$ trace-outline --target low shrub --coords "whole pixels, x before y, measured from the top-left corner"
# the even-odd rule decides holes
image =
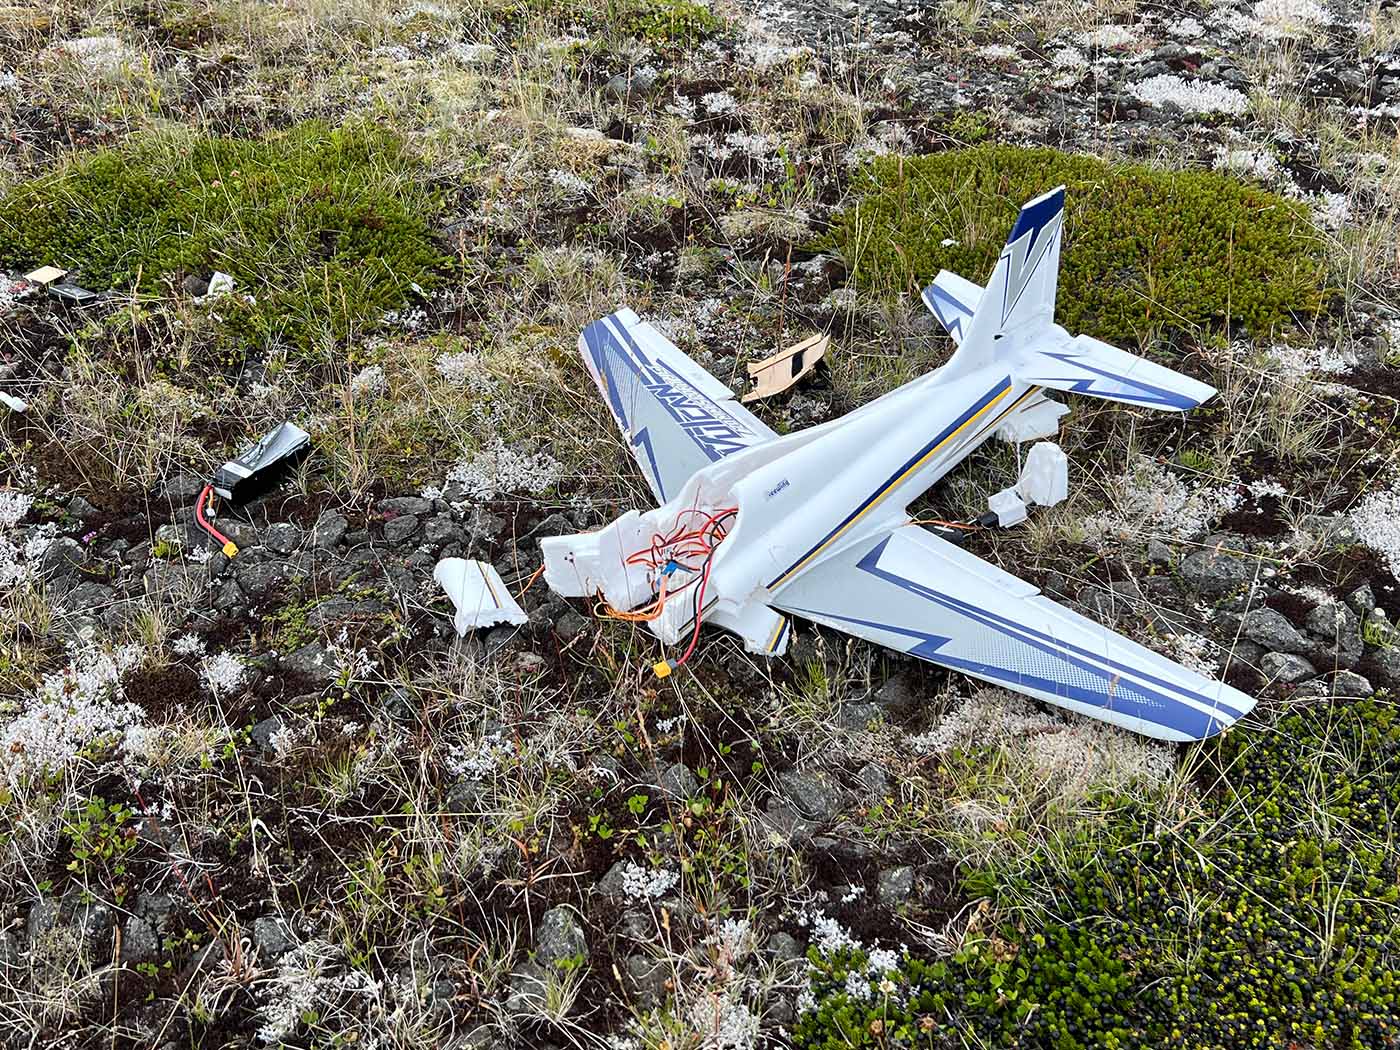
[[[969,1045],[1077,1048],[1182,1046],[1196,1048],[1393,1048],[1400,1045],[1400,938],[1395,917],[1400,901],[1400,855],[1394,847],[1400,827],[1400,714],[1381,698],[1337,708],[1313,708],[1289,716],[1265,733],[1233,732],[1215,747],[1230,784],[1204,798],[1201,819],[1177,823],[1138,800],[1085,845],[1087,860],[1065,881],[1047,862],[1025,878],[1045,881],[1059,907],[1037,931],[1011,923],[942,961],[905,957],[899,969],[883,978],[869,977],[864,954],[813,955],[815,1008],[803,1015],[793,1035],[796,1047],[812,1048]],[[997,884],[1002,876],[981,871],[973,879]]]
[[[1298,315],[1316,314],[1324,301],[1324,249],[1302,205],[1221,174],[1201,171],[1168,171],[1135,164],[1118,164],[1052,150],[989,145],[925,156],[877,158],[858,172],[853,187],[856,203],[839,215],[822,246],[842,254],[858,284],[882,294],[894,294],[931,281],[940,269],[950,269],[978,283],[986,282],[1022,204],[1061,183],[1067,186],[1066,218],[1056,319],[1070,330],[1120,342],[1142,340],[1154,332],[1231,323],[1264,335]]]
[[[255,339],[323,350],[405,302],[413,284],[430,287],[445,261],[428,228],[425,213],[431,204],[417,162],[394,133],[364,126],[335,129],[314,121],[256,140],[165,133],[142,136],[121,147],[78,156],[54,172],[12,188],[0,201],[0,266],[18,270],[49,262],[73,270],[95,290],[132,288],[151,295],[178,288],[183,278],[223,271],[236,278],[237,290],[218,305],[221,316]]]

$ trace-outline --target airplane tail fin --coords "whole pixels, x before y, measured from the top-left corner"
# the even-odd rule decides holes
[[[1215,393],[1213,387],[1083,334],[1071,339],[1054,321],[1066,187],[1060,186],[1023,205],[985,289],[943,270],[923,293],[924,301],[958,343],[958,348],[941,373],[944,378],[987,367],[1004,367],[1019,381],[1049,388],[1181,412],[1197,406]]]
[[[945,369],[948,374],[960,374],[991,365],[1020,342],[1013,337],[1016,330],[1028,325],[1049,326],[1053,321],[1058,275],[1065,194],[1063,185],[1023,205],[986,287],[974,300],[970,293],[976,286],[951,274],[940,273],[924,295],[925,301],[959,339],[959,347]]]

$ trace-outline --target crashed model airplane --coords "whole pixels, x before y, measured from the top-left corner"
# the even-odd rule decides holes
[[[600,596],[604,612],[644,623],[666,644],[689,643],[682,657],[655,665],[663,676],[690,658],[703,620],[736,632],[750,651],[778,655],[786,650],[792,616],[801,617],[1145,735],[1171,741],[1199,740],[1217,734],[1254,707],[1254,698],[1201,675],[1041,596],[1038,590],[911,521],[907,507],[996,432],[1017,441],[1053,435],[1066,408],[1043,394],[1047,388],[1179,412],[1195,407],[1216,392],[1209,386],[1085,335],[1071,336],[1053,320],[1064,206],[1063,186],[1024,205],[985,289],[945,270],[924,293],[924,301],[959,345],[947,364],[836,420],[781,437],[736,402],[731,391],[626,308],[586,327],[579,348],[660,505],[656,510],[628,512],[600,531],[543,540],[546,582],[562,596]]]

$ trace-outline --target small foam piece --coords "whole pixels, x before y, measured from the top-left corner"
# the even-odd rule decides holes
[[[46,265],[24,275],[24,280],[28,282],[42,286],[46,286],[66,276],[68,271],[50,265]]]
[[[988,498],[988,509],[996,515],[998,526],[1005,528],[1018,524],[1027,519],[1027,506],[1015,488],[1007,488]]]
[[[3,404],[12,411],[19,413],[25,412],[28,407],[27,403],[20,399],[4,392],[0,390],[0,404]]]
[[[448,557],[440,561],[434,569],[434,579],[441,585],[456,608],[454,626],[459,636],[465,636],[468,631],[504,623],[523,626],[529,618],[510,594],[501,577],[494,567],[482,561]]]
[[[1052,399],[1047,398],[1015,414],[997,429],[997,436],[1003,441],[1018,443],[1053,436],[1058,433],[1060,418],[1069,412],[1068,406]]]
[[[1027,456],[1015,490],[1027,502],[1042,506],[1052,506],[1067,498],[1068,489],[1067,472],[1068,461],[1066,455],[1057,444],[1050,442],[1040,442],[1033,446]]]

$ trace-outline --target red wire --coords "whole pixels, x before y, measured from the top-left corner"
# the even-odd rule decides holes
[[[218,541],[223,547],[234,546],[231,540],[208,522],[204,515],[204,506],[212,490],[212,485],[206,484],[197,500],[195,510],[197,521],[203,530]]]
[[[704,595],[709,576],[712,562],[707,562],[701,580],[699,590],[696,597],[696,607],[695,624],[690,643],[685,652],[673,666],[673,670],[683,666],[692,654],[697,644],[701,626],[704,608]]]

